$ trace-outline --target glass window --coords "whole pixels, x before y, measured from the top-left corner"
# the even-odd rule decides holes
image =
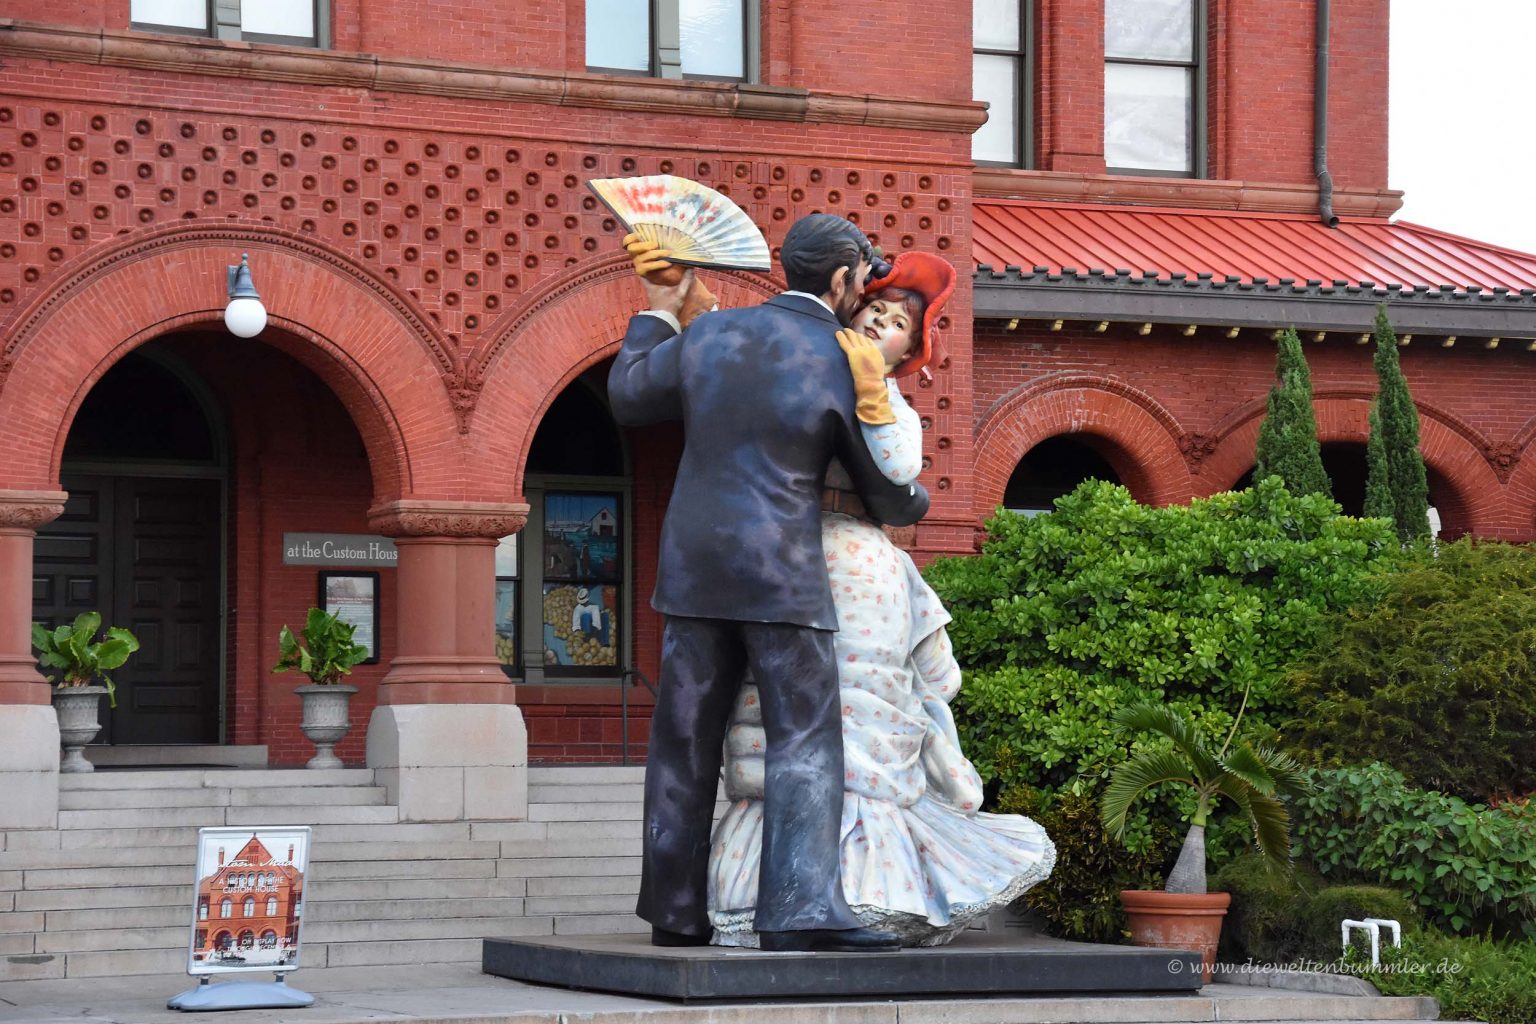
[[[1201,71],[1198,52],[1199,26],[1203,5],[1197,0],[1105,0],[1105,157],[1107,167],[1112,171],[1192,176],[1199,173],[1198,114]]]
[[[274,930],[268,929],[263,932],[260,939],[260,946],[264,949],[272,949],[276,947],[277,943],[277,936]]]
[[[209,900],[200,900],[198,907],[198,920],[207,920],[209,916]]]
[[[232,916],[232,899],[226,898],[221,901],[220,908],[220,918],[228,918]]]
[[[315,0],[242,0],[240,12],[241,37],[288,42],[312,42],[315,36]]]
[[[610,674],[618,671],[621,618],[622,549],[621,494],[612,492],[551,492],[545,494],[543,508],[542,625],[545,669],[552,674]]]
[[[265,915],[269,917],[277,915],[278,899],[274,896],[269,896],[266,902],[266,906]]]
[[[518,641],[518,617],[520,613],[519,588],[519,557],[520,535],[511,535],[500,539],[495,554],[495,640],[498,660],[515,674],[520,664],[520,645]]]
[[[1028,103],[1025,91],[1030,78],[1027,36],[1027,0],[976,0],[973,7],[973,97],[988,104],[988,121],[972,136],[972,158],[979,162],[1027,166],[1026,123]]]
[[[182,29],[206,33],[210,30],[208,0],[130,0],[130,20],[132,24],[148,27]]]
[[[649,74],[652,68],[651,17],[650,0],[586,0],[586,64],[591,70],[622,71]]]
[[[682,71],[685,76],[717,79],[744,80],[746,76],[745,59],[744,0],[678,0]]]
[[[747,49],[757,8],[755,0],[586,0],[586,63],[589,70],[602,72],[744,81],[751,75]]]
[[[249,917],[255,915],[256,900],[252,897],[246,897],[243,903],[243,917]]]

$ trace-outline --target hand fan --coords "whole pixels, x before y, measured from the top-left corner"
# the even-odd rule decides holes
[[[627,228],[671,251],[670,259],[677,264],[702,267],[764,271],[771,270],[770,252],[761,231],[741,209],[727,197],[700,183],[671,174],[637,177],[588,180],[587,185]]]

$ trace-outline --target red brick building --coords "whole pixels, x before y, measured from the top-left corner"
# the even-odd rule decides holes
[[[1423,408],[1433,496],[1450,529],[1526,538],[1536,531],[1536,460],[1521,460],[1536,423],[1523,408],[1536,260],[1387,223],[1400,201],[1386,176],[1387,0],[1334,0],[1330,16],[1327,101],[1316,110],[1317,5],[1231,0],[1011,0],[877,12],[780,0],[523,2],[480,8],[407,0],[215,5],[198,0],[7,0],[0,11],[0,423],[0,732],[38,747],[3,770],[16,785],[49,785],[48,695],[28,651],[27,623],[96,608],[143,639],[103,738],[116,745],[261,744],[275,766],[307,758],[291,679],[269,675],[278,629],[317,601],[319,571],[377,572],[377,663],[361,666],[345,760],[375,765],[403,808],[451,775],[461,816],[517,817],[514,780],[526,759],[609,759],[644,741],[646,693],[627,672],[656,676],[659,619],[647,606],[660,521],[681,442],[675,428],[618,430],[605,410],[602,376],[640,294],[588,177],[674,172],[711,184],[742,204],[775,244],[796,217],[817,210],[846,213],[887,249],[924,248],[977,272],[940,323],[949,356],[912,399],[926,425],[932,512],[909,541],[919,555],[970,551],[978,522],[1000,502],[1031,508],[1086,474],[1115,475],[1146,501],[1176,501],[1233,485],[1247,470],[1273,355],[1269,331],[1292,322],[1309,333],[1323,434],[1343,478],[1362,441],[1372,377],[1359,337],[1382,300],[1413,339],[1402,360]],[[270,318],[259,337],[241,341],[223,329],[227,269],[245,254]],[[300,536],[392,538],[397,556],[349,565],[290,557]],[[726,273],[716,288],[727,305],[756,302],[779,287],[771,277]],[[1334,229],[1320,223],[1314,140],[1326,136]],[[1156,229],[1125,218],[1152,209]]]

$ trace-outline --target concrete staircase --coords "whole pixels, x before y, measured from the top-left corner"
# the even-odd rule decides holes
[[[632,914],[638,885],[643,767],[537,767],[530,769],[529,820],[514,822],[402,823],[369,769],[312,771],[211,768],[120,770],[62,776],[59,830],[0,832],[0,981],[180,972],[184,970],[192,911],[197,828],[211,826],[314,825],[301,961],[306,967],[478,962],[483,937],[638,932],[643,923]]]

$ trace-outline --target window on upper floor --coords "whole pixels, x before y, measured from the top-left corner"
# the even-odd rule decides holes
[[[321,47],[328,45],[330,0],[156,0],[130,0],[130,22],[134,29],[227,39]]]
[[[586,0],[586,66],[596,72],[724,81],[753,81],[757,79],[758,0]]]
[[[1105,158],[1109,172],[1196,177],[1204,175],[1204,78],[1205,0],[1105,0]]]
[[[1029,166],[1031,146],[1032,99],[1030,87],[1033,77],[1031,0],[975,0],[973,8],[973,98],[989,103],[988,120],[972,137],[972,157],[977,163],[1021,167]]]

